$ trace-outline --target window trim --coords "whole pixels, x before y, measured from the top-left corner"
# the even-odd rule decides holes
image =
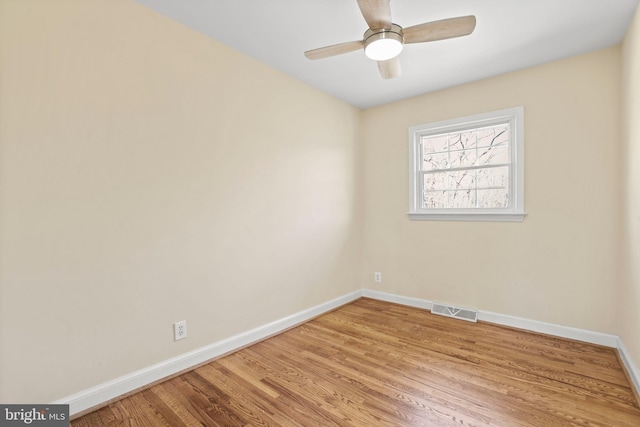
[[[524,208],[524,107],[520,106],[496,111],[409,127],[409,210],[407,214],[411,220],[470,221],[489,221],[522,222],[526,215]],[[509,208],[479,209],[421,209],[421,199],[419,178],[421,169],[420,165],[422,158],[420,150],[421,145],[420,140],[425,136],[454,131],[460,131],[509,121],[511,131],[510,150],[510,196],[510,204]]]

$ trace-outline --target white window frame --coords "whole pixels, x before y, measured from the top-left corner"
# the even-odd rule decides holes
[[[524,107],[515,107],[507,109],[459,118],[409,127],[409,175],[410,191],[409,195],[410,205],[408,215],[411,220],[483,221],[493,221],[522,222],[526,214],[524,210]],[[421,142],[423,137],[444,133],[467,130],[484,126],[498,125],[509,122],[510,130],[509,151],[510,155],[509,166],[509,202],[507,208],[474,208],[466,209],[450,208],[422,208],[422,202],[423,196],[421,166],[422,161]]]

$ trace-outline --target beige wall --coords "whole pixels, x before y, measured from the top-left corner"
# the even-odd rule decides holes
[[[615,333],[618,325],[615,314],[619,276],[619,185],[620,149],[619,48],[616,47],[528,69],[371,109],[363,113],[363,125],[365,200],[364,204],[363,285],[369,288],[585,329]],[[523,223],[494,223],[410,221],[406,215],[408,208],[408,153],[407,130],[409,126],[521,105],[525,107],[525,208],[528,215]],[[383,284],[373,283],[373,271],[382,271]]]
[[[0,402],[48,402],[340,296],[359,287],[359,252],[357,147],[360,111],[128,0],[93,1],[75,0],[0,0],[0,383]],[[172,322],[187,319],[189,338],[173,342]]]
[[[624,194],[623,225],[624,234],[625,274],[621,296],[622,318],[620,333],[625,344],[634,357],[637,366],[640,366],[640,10],[637,10],[633,23],[625,39],[622,50],[623,66],[622,70],[623,116],[623,163],[622,168],[623,174]]]

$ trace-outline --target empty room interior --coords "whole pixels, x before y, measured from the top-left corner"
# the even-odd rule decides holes
[[[505,6],[506,1],[391,1],[392,22],[405,25],[401,72],[354,51],[316,60],[304,56],[305,51],[361,38],[381,1],[303,2],[124,0],[0,0],[0,404],[69,404],[72,418],[87,416],[128,395],[176,377],[213,360],[233,371],[230,356],[245,349],[252,357],[290,343],[297,332],[309,335],[308,364],[321,363],[321,355],[341,361],[339,333],[354,334],[353,319],[368,319],[361,332],[375,343],[371,328],[398,325],[401,342],[415,339],[421,352],[405,356],[417,370],[429,370],[427,352],[463,332],[495,340],[494,333],[518,332],[531,339],[594,346],[576,352],[575,363],[604,350],[619,364],[620,384],[633,397],[625,406],[617,401],[610,424],[568,418],[556,425],[640,425],[640,14],[637,0],[569,1],[573,10],[549,0]],[[433,128],[506,110],[515,115],[507,165],[488,169],[508,171],[504,206],[482,209],[479,193],[472,208],[442,207],[430,179],[456,173],[422,169]],[[311,425],[508,425],[510,414],[443,421],[401,422],[392,418],[393,408],[371,421],[363,412],[342,412],[338,403],[313,395],[317,406],[334,418],[308,418]],[[409,43],[418,23],[474,15],[469,31],[449,40]],[[435,414],[428,377],[414,415]],[[477,316],[477,323],[431,314],[436,303],[455,316],[459,307]],[[260,391],[276,400],[287,393],[263,379]],[[556,418],[522,419],[520,425],[554,425]],[[482,355],[482,346],[465,337],[464,351]],[[534,381],[514,374],[507,388]],[[585,393],[584,401],[606,403],[606,398]],[[383,342],[386,357],[404,358]],[[535,17],[536,32],[519,38]],[[479,160],[457,169],[465,174],[478,166]],[[605,390],[611,385],[602,377],[593,386]],[[546,355],[549,365],[562,356],[552,352]],[[274,415],[268,425],[288,424]],[[447,187],[449,201],[460,191]],[[561,393],[547,383],[549,396]],[[518,7],[533,10],[524,18]],[[434,341],[435,329],[446,334]]]

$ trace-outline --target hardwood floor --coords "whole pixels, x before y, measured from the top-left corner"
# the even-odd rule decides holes
[[[122,425],[135,426],[428,426],[640,426],[640,408],[614,349],[517,330],[485,323],[471,323],[433,315],[423,310],[363,298],[288,331],[128,397],[73,421],[72,426]]]

